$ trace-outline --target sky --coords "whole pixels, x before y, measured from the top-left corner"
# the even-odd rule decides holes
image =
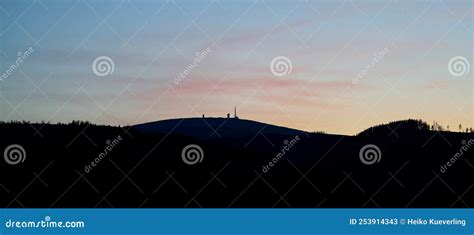
[[[0,121],[19,120],[61,122],[85,120],[100,124],[129,125],[165,119],[202,116],[223,117],[237,106],[239,117],[308,131],[321,131],[340,134],[355,134],[373,125],[409,118],[422,119],[431,124],[433,120],[456,131],[460,123],[464,127],[474,127],[473,76],[473,2],[468,0],[412,1],[305,1],[236,0],[228,1],[148,1],[126,0],[122,1],[60,0],[11,1],[1,0],[0,6]]]

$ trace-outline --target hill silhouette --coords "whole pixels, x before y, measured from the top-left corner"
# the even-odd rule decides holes
[[[133,126],[133,129],[145,133],[167,133],[178,134],[202,139],[223,138],[231,138],[252,137],[260,133],[264,135],[295,135],[303,133],[304,131],[287,128],[263,123],[255,121],[233,118],[186,118],[184,119],[174,119],[152,122]]]
[[[409,120],[404,120],[391,122],[387,124],[383,124],[372,127],[365,130],[358,134],[358,136],[375,136],[377,135],[390,136],[394,134],[405,134],[422,133],[430,130],[430,126],[425,122],[421,120],[407,119]]]
[[[191,118],[168,120],[123,127],[100,126],[85,122],[74,122],[70,124],[58,124],[18,122],[0,123],[0,150],[6,150],[15,145],[20,145],[24,150],[23,161],[9,160],[18,164],[10,164],[4,160],[0,165],[0,206],[5,207],[79,207],[205,207],[209,208],[242,207],[387,207],[391,208],[412,207],[469,207],[474,204],[473,175],[473,161],[474,134],[430,130],[427,124],[418,120],[405,120],[369,128],[355,136],[351,136],[311,133],[249,120],[220,118]]]

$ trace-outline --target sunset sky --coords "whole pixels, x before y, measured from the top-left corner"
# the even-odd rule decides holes
[[[450,125],[453,131],[460,125],[474,127],[473,76],[474,8],[472,0],[412,1],[272,1],[268,0],[202,1],[102,1],[80,0],[76,1],[43,0],[39,1],[0,1],[0,75],[9,73],[0,83],[0,121],[19,120],[62,122],[77,120],[88,120],[94,123],[117,125],[135,124],[164,119],[203,116],[224,116],[238,106],[239,117],[304,130],[343,134],[355,134],[370,126],[396,120],[411,118],[422,119],[431,124],[435,120],[444,126]],[[276,77],[271,70],[271,61],[278,56],[287,57],[291,62],[291,73]],[[98,77],[93,70],[94,59],[107,55],[113,62],[113,73]],[[466,58],[471,70],[460,76],[454,76],[448,69],[450,60],[458,56]],[[17,63],[18,53],[27,51],[31,46],[32,52],[14,70],[9,69]],[[175,79],[185,73],[178,83]]]

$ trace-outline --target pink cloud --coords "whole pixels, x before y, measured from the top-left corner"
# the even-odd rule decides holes
[[[443,89],[448,87],[448,83],[447,82],[439,81],[429,81],[419,86],[419,89],[428,90],[434,90]]]

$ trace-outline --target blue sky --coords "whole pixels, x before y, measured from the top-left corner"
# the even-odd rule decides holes
[[[405,118],[417,118],[452,126],[473,126],[473,87],[472,70],[459,77],[451,75],[447,66],[452,57],[463,56],[471,66],[473,55],[473,1],[276,1],[91,1],[87,0],[71,1],[48,0],[26,1],[2,1],[0,3],[0,72],[5,73],[18,58],[18,52],[24,52],[31,47],[33,51],[0,85],[0,120],[61,121],[81,120],[118,125],[133,124],[171,118],[201,116],[225,116],[237,104],[240,117],[312,131],[321,130],[334,133],[353,134],[373,125]],[[104,77],[97,76],[92,69],[93,61],[99,56],[108,56],[113,62],[114,72]],[[280,77],[271,74],[270,63],[277,56],[286,56],[291,62],[292,72]],[[173,80],[185,71],[207,47],[211,52],[192,68],[178,85]],[[354,84],[353,79],[363,72],[363,76]]]

